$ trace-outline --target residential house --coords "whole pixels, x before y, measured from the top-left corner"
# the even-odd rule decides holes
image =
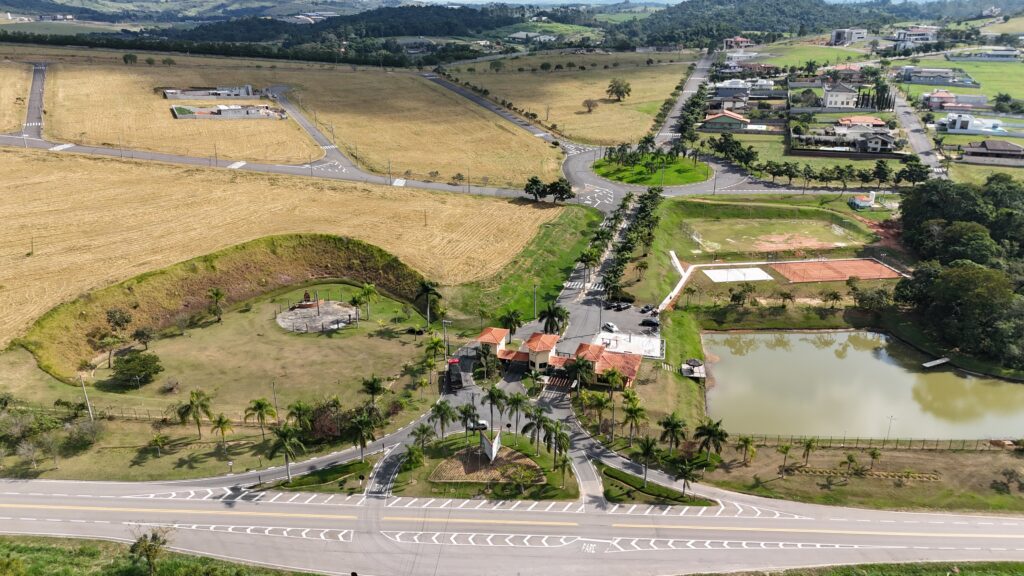
[[[782,69],[778,66],[769,64],[749,62],[742,62],[737,65],[744,71],[759,76],[775,76],[783,73]]]
[[[843,126],[862,126],[876,128],[882,128],[887,126],[887,123],[883,120],[873,116],[855,115],[853,116],[845,117],[838,119],[838,125]]]
[[[831,32],[830,44],[836,46],[841,46],[850,44],[867,38],[867,30],[859,28],[845,28],[841,29],[836,29]]]
[[[829,69],[828,76],[848,84],[859,84],[864,82],[866,77],[860,65],[844,63],[845,64],[839,64]]]
[[[974,87],[980,86],[967,73],[960,69],[954,68],[922,68],[914,66],[903,66],[897,74],[900,81],[918,84]]]
[[[964,157],[987,158],[997,158],[1021,160],[1024,161],[1024,147],[1008,141],[987,139],[979,142],[971,142],[964,148],[963,153]]]
[[[738,63],[756,58],[761,55],[756,52],[737,51],[739,52],[728,52],[726,55],[726,63]]]
[[[922,43],[935,42],[938,34],[939,28],[934,26],[916,26],[908,28],[897,30],[891,39],[899,43],[903,43],[918,44]]]
[[[528,361],[530,369],[541,370],[547,369],[555,351],[557,343],[560,338],[558,334],[533,333],[524,344],[520,351],[528,353]]]
[[[593,363],[595,376],[601,377],[613,369],[622,375],[625,387],[631,387],[639,371],[643,359],[642,355],[608,351],[605,346],[596,344],[580,343],[572,357],[557,357],[552,359],[554,364],[567,368],[577,361],[585,360]]]
[[[938,131],[946,132],[952,134],[986,135],[989,134],[1006,134],[1007,132],[1002,126],[1000,120],[988,120],[977,118],[972,115],[964,113],[950,113],[943,119],[939,119],[936,124]]]
[[[509,35],[506,39],[512,42],[517,43],[523,44],[528,43],[541,35],[541,34],[532,32],[520,31]]]
[[[750,87],[746,81],[739,79],[731,79],[715,84],[714,89],[714,96],[721,98],[740,96],[745,96],[749,95]]]
[[[488,348],[493,355],[500,358],[505,349],[506,340],[511,332],[507,329],[495,327],[486,327],[476,339],[481,348]]]
[[[997,16],[1002,13],[1002,9],[994,6],[986,9],[981,12],[983,17],[993,17]]]
[[[728,132],[746,129],[750,123],[749,119],[741,115],[724,109],[722,112],[707,116],[702,124],[702,129],[715,131]]]
[[[857,107],[859,93],[857,89],[841,82],[836,83],[825,87],[824,92],[824,108],[848,109],[852,109]]]
[[[820,147],[832,150],[878,154],[893,153],[899,148],[898,143],[896,139],[888,129],[861,125],[837,125],[822,128],[811,129],[807,134],[793,135],[794,139],[803,146],[815,148]]]
[[[922,94],[921,99],[923,104],[932,110],[947,110],[968,111],[977,107],[984,107],[988,105],[987,96],[983,94],[955,94],[943,89],[938,89],[928,93]]]
[[[896,139],[891,134],[879,132],[864,135],[856,141],[858,151],[869,153],[891,153],[895,151],[895,147]]]
[[[740,36],[724,39],[724,46],[726,50],[731,49],[742,49],[754,46],[756,43],[750,39]]]

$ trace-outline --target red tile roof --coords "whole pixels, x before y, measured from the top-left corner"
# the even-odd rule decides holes
[[[529,353],[507,349],[497,351],[497,359],[513,362],[529,362]]]
[[[554,350],[559,339],[559,334],[555,334],[533,333],[525,344],[528,350],[532,352],[540,352]]]
[[[575,357],[578,359],[585,359],[591,362],[596,363],[605,351],[605,347],[601,345],[584,343],[581,343],[578,347],[575,353]]]
[[[642,356],[634,354],[611,352],[606,351],[601,354],[599,361],[595,363],[595,373],[602,374],[613,368],[618,370],[625,378],[628,383],[636,378],[642,361]]]
[[[861,115],[856,115],[854,116],[844,117],[839,119],[838,123],[845,126],[858,125],[881,126],[885,126],[886,122],[877,117]]]
[[[477,341],[481,343],[492,344],[498,344],[504,341],[509,336],[509,330],[501,328],[491,327],[486,327],[477,338]]]
[[[573,360],[571,357],[563,356],[554,356],[549,359],[548,365],[557,368],[564,368],[566,364]]]
[[[739,114],[727,110],[720,113],[712,115],[707,116],[704,121],[706,122],[712,120],[722,117],[726,117],[734,119],[745,123],[749,123],[751,121],[749,119]]]

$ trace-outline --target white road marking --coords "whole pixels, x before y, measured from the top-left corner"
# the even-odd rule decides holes
[[[54,146],[48,149],[51,151],[61,151],[74,147],[74,144],[67,143]]]
[[[228,170],[229,169],[237,170],[246,165],[246,161],[237,161],[227,166]]]

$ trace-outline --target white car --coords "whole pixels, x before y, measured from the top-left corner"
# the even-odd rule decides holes
[[[618,327],[613,323],[607,322],[603,324],[602,329],[607,332],[611,332],[615,333],[620,331]]]

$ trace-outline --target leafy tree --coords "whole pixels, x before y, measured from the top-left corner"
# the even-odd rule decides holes
[[[722,426],[722,420],[715,421],[708,419],[699,424],[694,433],[694,439],[699,442],[699,450],[709,452],[712,448],[716,454],[721,454],[722,448],[729,436]]]
[[[645,408],[638,402],[628,402],[623,408],[623,424],[629,424],[629,435],[628,446],[632,447],[633,443],[634,434],[647,419],[647,413]]]
[[[517,309],[508,309],[499,317],[499,321],[505,329],[509,330],[508,342],[511,342],[512,333],[522,327],[524,323],[521,312]]]
[[[145,58],[145,63],[150,66],[151,66],[155,65],[156,61],[153,57],[149,57]]]
[[[208,290],[207,295],[210,301],[209,312],[215,316],[218,322],[222,321],[223,310],[221,305],[225,298],[225,294],[219,287],[213,287]]]
[[[251,400],[245,411],[244,419],[247,423],[250,418],[254,418],[260,426],[262,439],[265,440],[265,426],[268,419],[277,417],[277,412],[272,403],[267,398],[259,398]]]
[[[368,378],[361,379],[361,388],[364,393],[370,396],[370,406],[372,407],[376,406],[376,399],[379,395],[383,394],[386,390],[382,379],[373,374]]]
[[[748,435],[742,435],[737,439],[736,450],[742,454],[743,461],[742,462],[744,466],[747,466],[750,460],[756,452],[756,448],[755,443],[752,437]]]
[[[572,190],[571,185],[567,179],[563,177],[551,182],[546,185],[546,194],[552,196],[554,202],[566,201],[575,197],[575,194]]]
[[[658,454],[657,449],[657,441],[653,438],[649,436],[644,436],[638,440],[638,446],[637,453],[643,461],[644,474],[643,477],[643,487],[646,489],[649,464],[652,459],[656,459]]]
[[[482,400],[488,402],[492,429],[495,427],[494,412],[497,409],[500,419],[504,411],[507,398],[506,393],[495,385],[487,389]]]
[[[594,99],[588,98],[583,101],[583,107],[586,109],[587,113],[592,113],[594,109],[596,109],[599,105],[598,101]]]
[[[504,65],[501,60],[496,59],[489,62],[489,67],[493,72],[498,73],[503,69]]]
[[[873,470],[875,464],[881,457],[881,451],[876,448],[871,448],[868,453],[870,460],[871,464],[870,465],[870,469]]]
[[[632,93],[630,83],[620,78],[613,78],[610,82],[606,90],[606,94],[611,98],[615,98],[617,101],[621,101]]]
[[[129,549],[130,554],[138,561],[145,563],[149,576],[155,576],[157,573],[157,564],[159,559],[165,551],[169,543],[167,528],[156,528],[147,533],[140,535],[133,543]]]
[[[161,61],[162,64],[166,66],[172,66],[176,64],[176,61],[172,58],[167,57],[169,58],[163,58]]]
[[[311,429],[314,410],[314,407],[306,401],[298,400],[287,406],[288,412],[287,419],[291,422],[302,432],[307,432]]]
[[[226,433],[231,432],[233,428],[231,421],[222,412],[211,420],[211,433],[215,432],[220,434],[222,438],[221,442],[221,446],[226,455]]]
[[[133,65],[137,63],[138,59],[137,55],[130,53],[122,55],[122,59],[125,65]]]
[[[148,442],[148,446],[156,451],[157,457],[162,457],[162,450],[170,443],[170,439],[167,435],[160,433],[155,433]]]
[[[115,333],[120,334],[133,320],[130,313],[121,308],[114,307],[107,310],[106,313],[106,319],[108,324]]]
[[[457,419],[455,411],[451,404],[446,400],[441,400],[432,406],[428,420],[429,422],[436,423],[440,429],[440,437],[444,439],[446,427]]]
[[[783,455],[784,459],[783,463],[780,469],[780,477],[784,479],[787,468],[788,457],[791,450],[791,445],[787,444],[782,444],[784,445],[777,446],[776,450],[779,454]]]
[[[681,493],[685,498],[692,482],[695,482],[698,478],[698,472],[705,463],[699,459],[682,458],[677,462],[675,476],[676,481],[683,481]]]
[[[686,422],[674,411],[661,419],[657,423],[663,429],[659,440],[668,442],[669,452],[672,452],[675,447],[679,446],[680,442],[685,441],[686,437]]]
[[[356,442],[360,448],[360,462],[364,461],[365,449],[368,443],[375,440],[375,425],[373,419],[368,411],[361,411],[349,422],[349,430]]]
[[[371,316],[371,303],[376,301],[379,297],[379,293],[373,283],[364,283],[359,292],[361,299],[366,306],[367,316],[367,320],[370,320]]]
[[[190,392],[189,401],[178,405],[175,410],[177,416],[182,424],[190,420],[194,422],[197,428],[198,435],[200,440],[202,439],[201,421],[203,416],[212,420],[211,399],[207,393],[200,389],[195,389]]]
[[[415,443],[423,450],[425,450],[426,444],[436,436],[436,435],[432,427],[425,423],[420,422],[410,433]]]
[[[457,407],[458,420],[464,426],[465,438],[467,447],[470,447],[469,433],[472,426],[477,423],[479,419],[479,415],[474,404],[462,404]]]
[[[286,475],[289,484],[292,480],[290,468],[292,462],[297,456],[305,451],[305,447],[300,440],[300,431],[297,427],[287,424],[283,424],[272,427],[273,441],[268,452],[268,458],[273,459],[279,454],[283,455],[285,459]]]
[[[431,309],[431,299],[441,299],[441,295],[434,284],[425,280],[421,280],[415,300],[422,298],[425,300],[426,312],[426,325],[428,329],[430,325]]]
[[[145,350],[148,350],[148,345],[154,338],[153,330],[147,327],[139,327],[132,334],[132,339],[143,345]]]
[[[113,364],[113,378],[118,382],[125,385],[131,384],[140,385],[152,382],[155,376],[164,370],[159,358],[156,354],[132,350],[127,353],[118,357]]]
[[[532,442],[536,444],[536,454],[540,454],[540,439],[549,419],[546,415],[546,408],[541,405],[535,405],[526,410],[525,415],[528,422],[522,429],[522,434],[529,434]]]
[[[547,189],[543,182],[536,176],[531,176],[528,180],[524,188],[525,193],[533,197],[535,202],[539,202],[540,199],[547,196]]]
[[[807,466],[809,462],[809,458],[812,452],[818,448],[819,442],[816,437],[802,439],[801,445],[803,450],[804,465]]]
[[[424,343],[424,354],[427,355],[436,360],[438,354],[445,352],[445,347],[443,339],[437,336],[433,336]]]

